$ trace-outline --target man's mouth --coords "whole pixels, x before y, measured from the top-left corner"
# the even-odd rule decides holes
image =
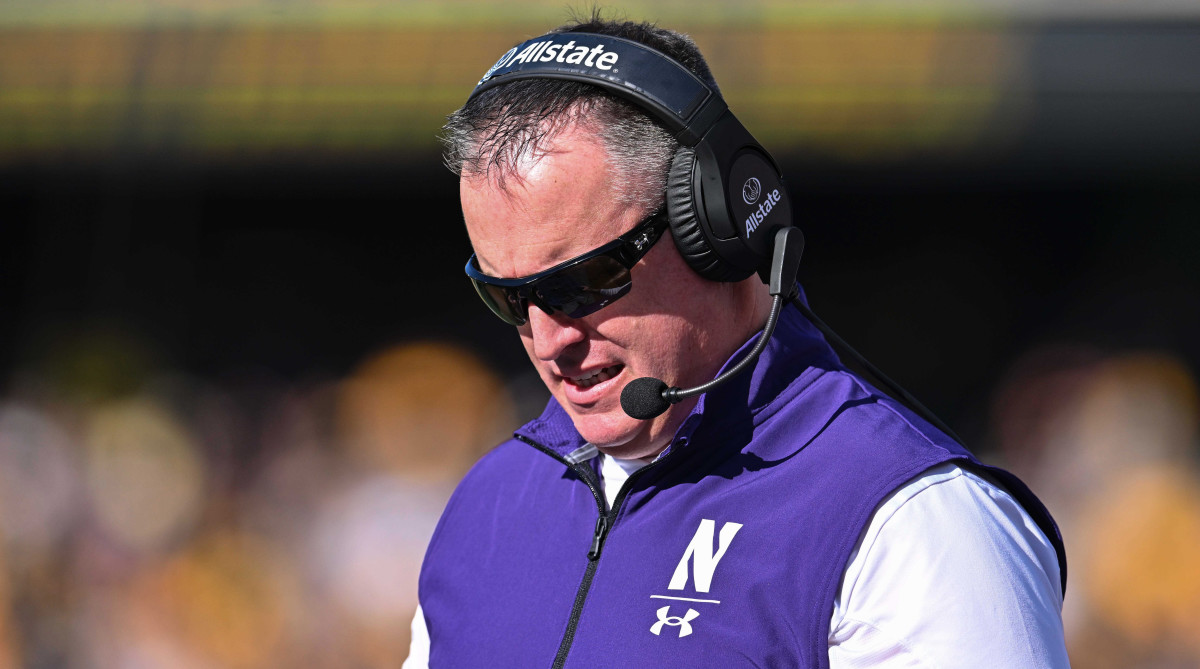
[[[595,372],[575,377],[568,377],[568,382],[580,388],[587,388],[611,379],[620,373],[624,366],[619,364],[613,366],[605,367]]]

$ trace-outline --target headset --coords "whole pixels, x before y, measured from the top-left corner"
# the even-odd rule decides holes
[[[628,39],[595,33],[561,32],[530,39],[510,49],[481,78],[467,101],[498,85],[525,79],[560,79],[593,85],[629,101],[660,122],[681,143],[668,171],[665,201],[673,240],[686,263],[704,279],[736,283],[758,272],[773,296],[772,309],[756,344],[740,361],[713,380],[692,388],[669,387],[661,380],[647,376],[629,382],[621,394],[622,408],[633,418],[645,420],[664,413],[670,405],[712,389],[748,368],[765,348],[777,322],[783,301],[790,301],[835,345],[855,359],[865,370],[921,416],[961,444],[962,440],[919,401],[861,356],[799,300],[796,279],[804,244],[803,234],[793,223],[793,208],[778,164],[732,113],[720,93],[674,59],[646,45]]]
[[[666,192],[666,207],[675,244],[688,265],[705,279],[730,282],[740,281],[759,271],[764,277],[772,258],[775,230],[792,225],[792,208],[779,166],[730,111],[719,92],[670,57],[650,47],[628,39],[591,33],[563,32],[536,37],[510,49],[483,77],[471,94],[471,99],[495,86],[525,78],[562,79],[594,85],[631,102],[663,124],[681,144],[669,167]]]

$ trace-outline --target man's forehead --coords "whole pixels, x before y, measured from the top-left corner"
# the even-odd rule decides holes
[[[581,147],[601,149],[600,154],[605,161],[608,157],[602,137],[594,125],[577,116],[545,121],[533,128],[519,128],[508,132],[496,131],[490,136],[480,138],[477,147],[482,159],[472,164],[464,164],[462,175],[471,179],[484,178],[493,182],[502,190],[520,186],[533,172],[541,167],[548,156],[577,150]]]
[[[526,165],[520,180],[503,182],[494,175],[464,175],[460,182],[460,193],[467,230],[482,269],[495,276],[518,277],[535,273],[607,242],[626,231],[632,213],[613,196],[614,181],[604,148],[594,134],[567,130],[547,143],[546,150]]]

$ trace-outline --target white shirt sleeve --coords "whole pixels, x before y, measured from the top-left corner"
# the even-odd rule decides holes
[[[428,669],[430,646],[428,631],[422,609],[418,603],[411,625],[411,639],[409,655],[400,669]]]
[[[1054,548],[1024,510],[1007,492],[979,475],[951,464],[937,467],[892,493],[878,508],[850,559],[833,611],[829,641],[830,669],[934,667],[976,667],[1069,668],[1061,619],[1062,597],[1057,557]]]

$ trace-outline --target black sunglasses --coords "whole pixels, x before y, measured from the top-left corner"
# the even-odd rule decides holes
[[[660,208],[644,219],[630,232],[596,249],[566,261],[542,272],[522,278],[504,279],[486,275],[480,270],[475,254],[468,260],[465,270],[481,299],[496,315],[509,324],[520,326],[527,322],[530,301],[549,315],[558,310],[572,318],[580,318],[596,312],[628,293],[631,287],[630,269],[643,257],[658,240],[668,225],[664,209]]]

